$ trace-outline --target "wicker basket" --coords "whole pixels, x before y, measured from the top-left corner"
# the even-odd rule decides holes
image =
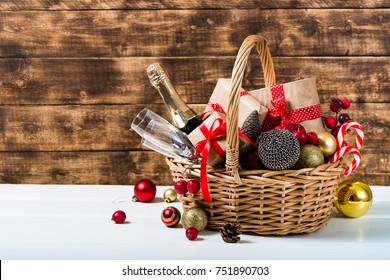
[[[275,85],[275,76],[271,56],[265,39],[258,35],[251,35],[245,39],[238,53],[232,73],[232,82],[227,119],[227,134],[226,167],[222,168],[207,167],[207,179],[212,202],[205,202],[201,194],[194,195],[188,194],[180,198],[184,209],[197,206],[203,209],[208,215],[208,228],[218,230],[227,222],[237,222],[241,227],[243,232],[249,232],[261,235],[284,235],[292,233],[306,233],[315,231],[326,226],[330,217],[336,188],[345,166],[339,161],[333,164],[324,164],[315,168],[307,168],[299,170],[284,170],[280,171],[260,170],[248,171],[240,170],[238,161],[239,148],[238,127],[237,123],[239,94],[245,69],[251,50],[255,46],[260,56],[265,80],[265,86]],[[167,163],[173,176],[174,181],[181,179],[200,178],[200,166],[181,159],[166,158]]]

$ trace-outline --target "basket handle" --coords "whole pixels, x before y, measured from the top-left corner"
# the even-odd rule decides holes
[[[243,42],[238,52],[232,72],[231,84],[227,116],[227,137],[226,160],[226,171],[235,177],[236,183],[242,183],[238,173],[239,159],[239,148],[238,125],[238,112],[240,96],[240,92],[245,71],[252,48],[256,46],[257,51],[260,56],[261,63],[264,75],[265,84],[266,88],[275,84],[275,73],[272,58],[268,48],[266,39],[260,35],[249,35]]]

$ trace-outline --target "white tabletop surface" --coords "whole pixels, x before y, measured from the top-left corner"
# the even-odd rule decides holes
[[[241,242],[234,244],[224,243],[218,232],[206,230],[201,233],[196,241],[186,240],[183,227],[168,228],[160,220],[161,211],[168,206],[162,199],[162,194],[166,187],[158,187],[156,198],[150,203],[133,203],[129,201],[133,193],[133,186],[33,185],[0,185],[0,259],[6,260],[17,259],[95,260],[168,259],[260,259],[272,260],[309,259],[325,260],[344,259],[390,259],[390,187],[371,187],[374,196],[373,205],[369,212],[360,218],[354,219],[345,218],[338,215],[333,215],[327,227],[316,232],[308,234],[279,237],[268,237],[246,234],[241,234]],[[125,210],[128,223],[116,224],[111,221],[111,215],[117,210]],[[171,204],[181,210],[180,202]],[[113,202],[118,199],[123,202]]]

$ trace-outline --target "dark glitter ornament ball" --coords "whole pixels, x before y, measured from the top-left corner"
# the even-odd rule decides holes
[[[261,161],[268,169],[275,170],[282,170],[289,169],[295,165],[299,158],[300,152],[300,145],[298,141],[294,135],[290,131],[282,129],[278,129],[265,132],[260,135],[257,142],[258,146],[259,157]]]

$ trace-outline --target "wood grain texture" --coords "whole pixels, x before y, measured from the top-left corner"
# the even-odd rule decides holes
[[[157,10],[111,11],[36,11],[0,12],[0,57],[94,57],[141,56],[209,56],[234,55],[242,41],[249,34],[262,34],[268,39],[274,56],[298,56],[389,55],[390,12],[386,9],[308,9],[279,9],[273,10],[255,9],[233,10]]]
[[[354,175],[374,185],[390,185],[390,140],[386,137],[389,133],[390,85],[390,2],[386,0],[335,0],[323,1],[294,0],[256,1],[242,0],[233,1],[129,0],[79,0],[34,0],[28,1],[0,0],[0,183],[77,184],[132,184],[144,177],[152,179],[159,185],[172,185],[172,179],[162,156],[143,147],[138,136],[130,129],[131,121],[142,108],[147,107],[167,118],[166,110],[158,94],[148,81],[145,70],[150,63],[159,61],[167,68],[173,82],[185,101],[198,112],[202,111],[218,79],[230,77],[237,51],[243,40],[248,34],[262,34],[268,39],[276,70],[277,82],[282,83],[305,77],[317,76],[317,86],[324,113],[329,115],[328,102],[333,96],[348,98],[353,104],[347,112],[364,126],[366,136],[362,151],[363,161]],[[244,80],[246,89],[262,87],[262,76],[257,56],[252,55],[252,70]]]
[[[105,150],[115,151],[128,150],[141,150],[140,138],[131,128],[131,123],[137,113],[146,107],[168,119],[164,104],[140,104],[138,105],[107,105],[73,106],[0,106],[0,130],[1,134],[0,151],[73,151],[94,150],[98,151]],[[382,137],[390,134],[390,126],[388,126],[388,114],[390,107],[388,103],[353,103],[347,113],[364,127],[366,140],[365,139],[364,148],[373,149],[380,147],[387,150],[390,145],[390,139]],[[203,111],[204,105],[199,104],[191,106],[199,113]],[[331,115],[327,104],[323,104],[322,108],[325,115]]]
[[[230,1],[210,0],[206,1],[202,0],[193,0],[189,1],[175,0],[84,0],[72,0],[64,1],[42,0],[19,1],[11,0],[2,0],[0,3],[0,10],[63,10],[118,9],[209,9],[237,9],[241,8],[250,9],[263,8],[261,9],[273,8],[322,8],[345,7],[349,8],[374,7],[390,7],[389,1],[385,0],[330,0],[326,1],[320,0],[275,0],[271,1],[255,0],[240,0]]]
[[[191,104],[207,102],[216,84],[218,78],[230,78],[235,56],[218,57],[195,57],[173,58],[150,57],[110,58],[18,58],[0,59],[0,91],[1,95],[0,105],[30,105],[49,104],[54,105],[119,104],[135,104],[140,103],[149,104],[162,102],[157,92],[150,84],[145,70],[148,65],[157,61],[162,63],[170,74],[172,82],[185,101]],[[322,102],[326,102],[335,96],[341,95],[353,102],[390,102],[390,71],[390,57],[273,57],[278,84],[306,77],[316,76],[317,87]],[[245,82],[246,89],[262,87],[263,83],[258,57],[253,55],[251,59],[252,69]]]
[[[163,157],[151,151],[143,151],[123,152],[108,151],[92,152],[84,151],[82,152],[0,152],[0,183],[23,184],[95,184],[128,185],[134,184],[139,180],[143,178],[149,178],[159,185],[173,185],[173,180]],[[372,185],[388,185],[389,180],[390,156],[390,150],[385,150],[379,156],[375,150],[368,150],[366,149],[362,152],[364,160],[352,176],[358,178]]]

